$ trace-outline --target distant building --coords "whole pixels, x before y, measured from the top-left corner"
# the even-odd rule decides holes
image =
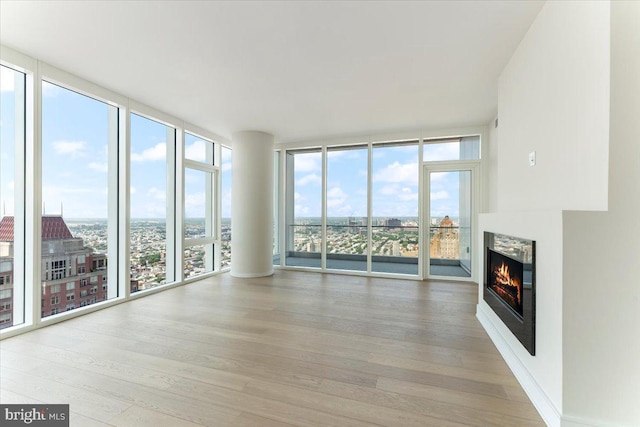
[[[459,249],[460,245],[459,238],[459,229],[447,215],[441,221],[439,226],[431,238],[430,245],[430,258],[435,259],[459,259]]]
[[[386,220],[385,221],[385,226],[389,228],[400,228],[402,225],[402,223],[400,219],[394,218],[390,218]]]
[[[392,246],[392,255],[395,256],[401,256],[401,249],[400,242],[398,241],[393,241]]]
[[[83,239],[74,237],[61,216],[42,216],[41,275],[41,312],[44,317],[103,301],[107,299],[108,278],[107,273],[107,254],[93,252],[93,248],[85,247]],[[13,326],[13,296],[14,292],[13,273],[14,217],[5,215],[0,222],[0,329]],[[135,287],[136,283],[132,281],[131,286]]]

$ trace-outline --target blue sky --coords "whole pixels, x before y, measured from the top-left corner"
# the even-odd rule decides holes
[[[372,172],[373,217],[418,217],[418,146],[414,146],[378,147],[373,149]],[[327,217],[367,217],[367,148],[363,149],[328,151],[327,168]],[[295,155],[295,217],[319,217],[321,210],[321,153],[301,153]],[[431,175],[431,215],[437,217],[449,216],[457,217],[459,213],[458,202],[459,182],[456,173],[439,173]],[[457,156],[458,144],[448,144],[439,146],[427,147],[424,157],[433,161],[450,159]]]
[[[107,214],[107,161],[108,123],[109,105],[45,82],[43,86],[43,199],[47,214],[59,214],[63,203],[65,218],[105,218]],[[131,218],[164,218],[166,214],[166,180],[167,126],[134,114],[131,118]],[[418,147],[414,145],[373,148],[373,217],[418,217]],[[327,165],[327,212],[329,217],[367,217],[367,148],[350,150],[329,150]],[[321,213],[321,153],[307,153],[295,155],[295,213],[297,217],[319,217]],[[2,203],[9,215],[13,213],[13,112],[14,84],[3,66],[2,83],[2,165],[0,179]],[[431,216],[446,216],[458,217],[458,178],[453,174],[438,173],[431,176]],[[204,185],[205,173],[187,169],[185,176],[185,212],[187,217],[202,217],[205,204]],[[222,189],[222,217],[231,217],[231,150],[223,148],[221,169]],[[458,144],[424,145],[424,160],[446,160],[457,157]],[[185,135],[185,157],[204,162],[207,142],[190,134]]]
[[[14,215],[14,188],[15,184],[14,175],[14,162],[15,122],[16,118],[15,111],[15,92],[23,93],[23,89],[20,84],[16,85],[15,78],[18,77],[24,79],[24,75],[0,65],[0,178],[0,216],[9,215]]]
[[[44,213],[49,214],[60,214],[63,206],[65,218],[103,218],[107,217],[108,189],[107,167],[109,131],[109,110],[115,111],[115,107],[46,82],[43,85],[42,112],[42,151],[43,165],[42,176]],[[131,218],[166,218],[166,180],[167,126],[132,113],[131,118]],[[2,67],[2,133],[0,189],[1,204],[8,215],[13,215],[13,197],[14,177],[13,165],[14,131],[14,95],[13,72]],[[202,217],[205,208],[204,181],[206,177],[202,171],[187,170],[185,177],[185,212],[188,217]],[[230,181],[231,161],[230,150],[223,150],[222,176],[223,194],[223,216],[230,216]],[[204,162],[207,142],[188,133],[185,137],[185,157]]]

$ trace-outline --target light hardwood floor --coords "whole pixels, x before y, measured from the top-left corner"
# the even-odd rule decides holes
[[[277,270],[273,278],[237,279],[225,274],[132,301],[0,342],[0,401],[4,403],[70,403],[72,426],[289,426],[544,426],[543,422],[475,317],[476,285],[463,283],[421,282]]]

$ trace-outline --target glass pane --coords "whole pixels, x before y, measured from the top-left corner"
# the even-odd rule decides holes
[[[294,198],[288,201],[287,226],[287,242],[286,265],[321,268],[322,232],[321,228],[322,188],[322,155],[321,150],[316,151],[292,152],[287,152],[287,178],[288,194]]]
[[[465,171],[429,172],[430,201],[429,254],[429,271],[430,275],[464,277],[471,277],[471,171]]]
[[[213,254],[214,244],[209,244],[207,245],[192,246],[184,249],[184,277],[185,279],[213,271]]]
[[[185,206],[184,235],[185,239],[212,237],[213,235],[212,228],[207,221],[207,212],[211,212],[210,199],[211,201],[212,177],[212,173],[193,169],[185,168]]]
[[[130,181],[130,214],[131,218],[130,231],[130,259],[131,279],[138,291],[151,288],[167,283],[167,214],[169,206],[167,196],[167,170],[170,166],[168,160],[169,146],[166,141],[173,143],[174,129],[162,124],[135,114],[131,114]]]
[[[109,141],[117,137],[117,108],[107,104],[47,82],[42,82],[42,196],[43,200],[41,269],[42,273],[42,317],[71,310],[107,299],[108,209],[109,194],[108,171]]]
[[[21,217],[15,211],[22,206],[22,195],[14,190],[23,187],[19,180],[19,174],[16,169],[16,162],[20,157],[24,146],[25,106],[25,75],[4,66],[0,66],[0,177],[0,329],[6,328],[24,323],[24,281],[17,277],[23,277],[24,267],[24,261],[16,247],[24,246],[24,238],[16,232],[15,216]]]
[[[222,191],[221,198],[221,209],[222,213],[221,224],[221,268],[226,268],[230,267],[231,261],[231,240],[232,236],[231,221],[231,201],[232,179],[232,150],[226,147],[222,147],[221,182]]]
[[[326,267],[332,269],[367,271],[368,238],[367,203],[367,185],[368,149],[365,147],[356,149],[330,149],[327,153],[327,228]]]
[[[437,140],[425,140],[423,147],[423,160],[426,162],[441,161],[468,160],[475,160],[480,158],[480,140],[479,136],[464,137],[451,139]]]
[[[184,157],[187,159],[203,163],[210,165],[214,165],[214,146],[213,142],[205,140],[189,133],[185,131],[184,150]]]
[[[372,271],[414,275],[418,274],[418,159],[418,144],[404,144],[395,146],[388,144],[373,147],[372,172],[372,218]]]
[[[279,180],[280,174],[280,152],[274,152],[274,184],[273,217],[273,264],[279,266],[280,264],[280,239],[279,232],[280,234],[279,223],[280,201],[280,184]]]

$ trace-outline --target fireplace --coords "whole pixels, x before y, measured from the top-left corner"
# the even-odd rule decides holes
[[[520,238],[496,233],[485,232],[485,269],[483,298],[502,321],[531,354],[535,356],[535,241]]]

